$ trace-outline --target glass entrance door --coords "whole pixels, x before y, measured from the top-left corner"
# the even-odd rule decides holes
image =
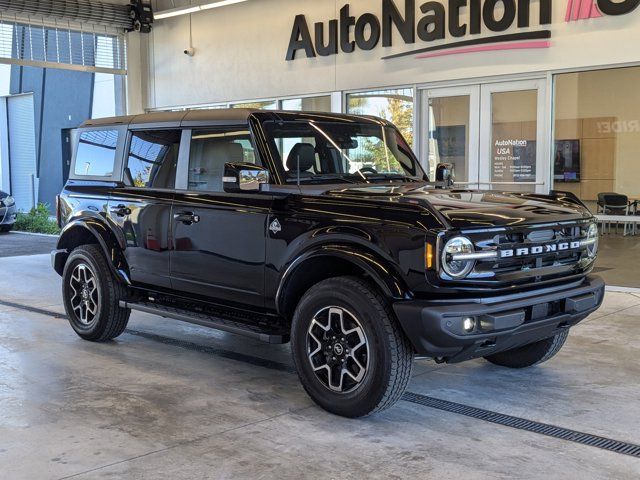
[[[470,184],[477,188],[479,160],[479,115],[480,87],[476,86],[431,89],[426,91],[426,99],[423,110],[423,117],[427,126],[426,144],[422,150],[426,155],[424,162],[428,167],[428,172],[431,179],[435,179],[435,169],[438,163],[450,163],[454,165],[456,182],[462,185]]]
[[[548,137],[546,133],[545,84],[544,80],[534,80],[489,84],[481,86],[481,112],[479,182],[492,190],[525,191],[544,193],[549,192],[550,164],[550,154],[548,150]]]
[[[544,80],[518,81],[426,90],[422,111],[426,132],[422,136],[423,161],[428,167],[430,178],[434,178],[435,167],[439,163],[451,163],[455,165],[456,185],[460,187],[512,191],[526,191],[545,193],[549,191],[550,158],[545,111],[546,93]]]

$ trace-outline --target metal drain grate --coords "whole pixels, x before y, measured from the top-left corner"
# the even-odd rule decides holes
[[[546,424],[465,405],[418,394],[408,392],[401,398],[405,401],[436,409],[458,414],[497,424],[556,438],[602,449],[616,453],[640,458],[640,445],[615,440],[553,425]]]

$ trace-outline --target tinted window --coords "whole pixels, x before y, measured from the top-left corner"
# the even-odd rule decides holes
[[[76,157],[75,170],[75,175],[82,176],[88,176],[107,177],[113,174],[118,137],[118,130],[96,130],[94,131],[85,131],[80,134]]]
[[[224,164],[229,163],[257,163],[256,156],[249,131],[236,128],[225,129],[193,131],[192,136],[189,166],[189,179],[188,190],[223,192],[222,178],[224,173]]]
[[[124,178],[125,184],[142,188],[175,188],[177,165],[181,134],[181,130],[146,130],[132,132],[132,135]]]

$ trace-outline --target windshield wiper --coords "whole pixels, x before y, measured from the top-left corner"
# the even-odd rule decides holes
[[[344,177],[346,176],[324,175],[315,175],[311,176],[301,176],[299,179],[300,183],[323,183],[332,182],[355,183],[360,183],[352,179]],[[287,183],[298,183],[298,177],[291,177],[286,179]]]
[[[381,174],[381,173],[366,175],[366,181],[391,180],[400,180],[404,182],[415,182],[420,181],[415,178],[411,177],[401,174],[385,173]]]

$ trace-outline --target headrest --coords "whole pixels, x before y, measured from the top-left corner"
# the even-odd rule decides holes
[[[213,170],[221,168],[226,163],[238,163],[244,161],[244,149],[241,144],[233,142],[208,141],[210,142],[203,142],[202,153],[197,157],[201,159],[201,166]]]
[[[314,146],[309,143],[296,143],[288,155],[286,166],[290,172],[296,173],[298,168],[298,161],[299,163],[299,169],[301,173],[309,170],[315,165],[316,159]]]
[[[227,154],[228,162],[233,163],[237,163],[244,162],[244,150],[243,146],[239,143],[233,142],[227,143]]]

